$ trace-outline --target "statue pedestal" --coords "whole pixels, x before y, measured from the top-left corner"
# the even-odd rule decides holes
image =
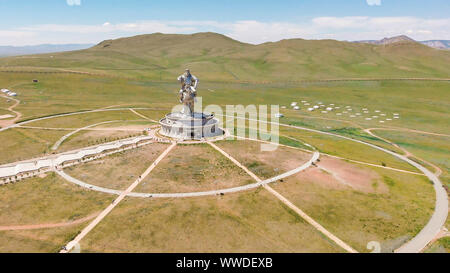
[[[169,114],[159,122],[161,126],[160,134],[165,136],[179,140],[200,140],[206,138],[210,138],[219,136],[223,136],[224,132],[219,126],[219,122],[214,116],[210,114],[198,113],[195,112],[192,116],[179,112],[175,112]]]

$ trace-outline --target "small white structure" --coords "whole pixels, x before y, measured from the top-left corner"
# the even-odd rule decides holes
[[[284,106],[281,106],[282,109],[286,109],[288,107]]]
[[[275,117],[280,118],[284,117],[284,115],[280,113],[276,113],[275,116]]]
[[[1,89],[1,92],[4,93],[8,93],[11,91],[7,89]]]
[[[319,109],[319,106],[316,105],[312,107],[315,109]]]
[[[297,102],[292,102],[291,105],[291,107],[293,107],[297,106]]]
[[[311,107],[306,110],[310,111],[314,111],[316,109]]]
[[[327,107],[326,110],[328,111],[332,111],[334,109],[331,107]]]
[[[321,111],[321,113],[325,114],[329,112],[326,111]]]
[[[8,96],[16,97],[17,95],[18,94],[14,92],[10,92],[9,91]]]
[[[298,106],[294,106],[294,108],[292,109],[296,110],[300,110],[300,107]]]

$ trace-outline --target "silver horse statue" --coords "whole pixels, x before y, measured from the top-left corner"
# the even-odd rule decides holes
[[[199,82],[198,78],[191,74],[189,69],[186,69],[185,73],[179,76],[178,79],[182,86],[181,90],[179,92],[180,97],[180,101],[184,106],[181,114],[188,116],[194,116],[194,105],[196,101],[197,92],[196,90]]]

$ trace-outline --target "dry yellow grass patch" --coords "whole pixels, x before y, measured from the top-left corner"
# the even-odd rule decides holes
[[[167,192],[195,192],[221,189],[239,186],[254,182],[251,177],[207,144],[200,144],[198,145],[179,145],[165,158],[160,163],[146,179],[140,184],[136,190],[138,192],[150,192],[154,193]]]

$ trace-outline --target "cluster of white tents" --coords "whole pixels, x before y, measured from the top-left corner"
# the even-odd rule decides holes
[[[347,115],[351,118],[361,117],[368,121],[374,120],[378,120],[381,124],[396,119],[400,119],[400,114],[396,113],[392,113],[392,117],[388,117],[387,113],[383,113],[379,110],[375,110],[374,114],[370,115],[370,112],[368,108],[363,108],[359,111],[354,110],[352,106],[337,106],[334,104],[329,104],[327,105],[322,102],[312,103],[305,100],[300,101],[305,107],[306,110],[310,112],[316,111],[320,111],[323,115],[332,112],[336,112],[336,115],[339,116]],[[291,107],[295,110],[300,110],[300,107],[297,102],[292,102]],[[281,107],[284,109],[287,107]]]
[[[9,96],[15,97],[16,95],[17,97],[17,93],[14,92],[9,90],[10,89],[1,89],[1,92]]]

